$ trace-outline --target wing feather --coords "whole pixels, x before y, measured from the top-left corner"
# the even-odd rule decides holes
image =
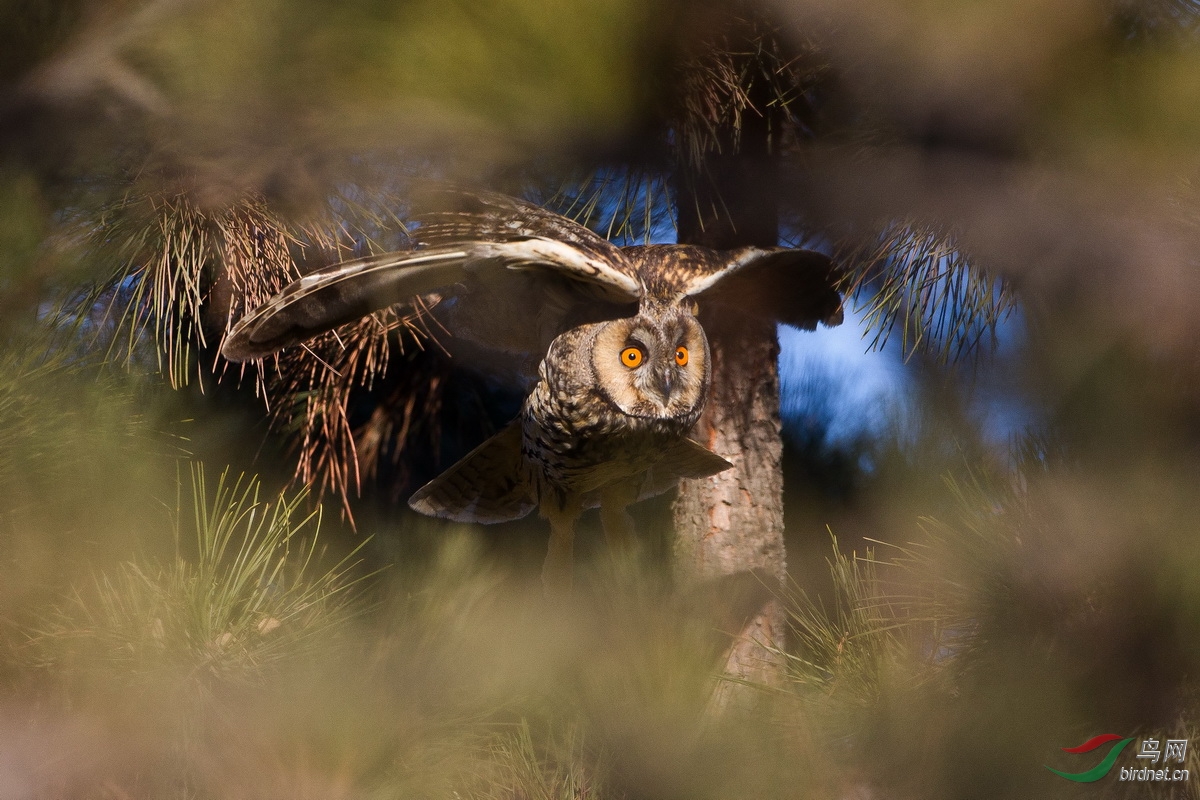
[[[568,243],[581,250],[608,263],[632,276],[635,272],[622,250],[586,227],[564,216],[513,197],[493,192],[467,192],[443,187],[436,195],[436,204],[442,206],[442,210],[428,212],[417,216],[420,226],[415,233],[422,243],[439,246],[466,240],[501,242],[533,237],[548,238]]]
[[[693,440],[685,438],[665,447],[658,459],[647,470],[643,464],[634,467],[618,458],[577,472],[573,476],[573,487],[586,495],[584,505],[589,508],[599,505],[602,489],[613,484],[631,482],[636,488],[636,497],[640,500],[661,494],[676,486],[680,479],[709,477],[732,467],[730,462]]]
[[[366,315],[373,311],[419,295],[441,290],[485,273],[502,276],[507,269],[522,272],[546,271],[591,287],[601,298],[627,303],[640,297],[640,283],[601,257],[565,242],[535,237],[506,242],[466,242],[451,246],[384,254],[335,264],[299,279],[235,324],[222,345],[222,354],[231,361],[243,361],[262,357]]]
[[[683,280],[682,292],[702,302],[715,301],[728,306],[752,311],[783,323],[811,330],[819,322],[833,327],[843,321],[842,298],[837,288],[841,275],[832,260],[822,253],[806,249],[748,247],[731,252],[721,268],[707,272],[697,272]]]
[[[513,422],[472,451],[440,475],[413,494],[408,505],[419,513],[464,522],[493,523],[519,519],[530,513],[537,505],[522,475],[521,432],[519,422]]]
[[[695,479],[708,477],[733,467],[730,462],[702,445],[690,439],[685,438],[668,448],[661,459],[643,476],[638,495],[639,500],[658,495],[674,487],[683,478]]]

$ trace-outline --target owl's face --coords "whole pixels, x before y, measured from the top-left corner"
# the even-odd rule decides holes
[[[592,364],[601,391],[622,413],[635,417],[654,419],[674,419],[695,421],[702,409],[710,381],[709,350],[705,334],[690,310],[680,305],[666,306],[643,305],[637,316],[615,320],[601,325],[593,343]]]

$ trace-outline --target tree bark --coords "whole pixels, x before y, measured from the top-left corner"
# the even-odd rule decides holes
[[[751,569],[781,581],[786,568],[783,538],[780,418],[779,414],[778,345],[773,324],[767,323],[712,337],[713,384],[706,409],[693,435],[709,448],[729,460],[734,468],[705,479],[687,481],[674,503],[676,529],[675,551],[677,568],[686,580],[701,580]]]
[[[693,435],[733,464],[733,468],[706,479],[683,481],[673,508],[675,525],[674,560],[677,583],[684,586],[739,573],[751,573],[765,584],[764,599],[741,625],[726,656],[725,673],[732,678],[774,684],[782,675],[782,660],[769,648],[783,646],[785,617],[773,591],[782,584],[787,569],[784,545],[777,333],[773,321],[728,318],[718,310],[701,308],[699,316],[709,338],[712,355],[712,386],[706,409]],[[772,127],[766,117],[747,113],[739,130],[723,130],[720,152],[710,154],[704,164],[681,166],[675,180],[680,242],[724,249],[747,245],[774,246],[778,240],[778,183]],[[718,688],[714,703],[726,707],[735,695],[746,698],[737,682],[724,681]]]
[[[730,461],[734,467],[707,479],[683,481],[674,505],[676,581],[685,585],[740,573],[752,573],[748,580],[764,582],[763,602],[742,624],[725,656],[724,673],[731,678],[775,685],[781,675],[782,659],[768,648],[783,646],[785,622],[783,611],[772,591],[781,586],[787,570],[783,535],[782,486],[777,337],[773,323],[762,323],[735,331],[725,331],[711,337],[713,384],[707,407],[693,434],[704,444]],[[716,703],[725,707],[737,692],[737,683],[725,682],[718,687]]]

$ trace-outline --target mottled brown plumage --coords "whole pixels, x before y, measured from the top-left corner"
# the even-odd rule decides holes
[[[686,437],[703,409],[710,381],[708,341],[695,316],[697,303],[721,304],[732,314],[755,313],[807,327],[841,322],[841,306],[830,261],[817,252],[779,248],[718,251],[683,244],[618,248],[578,224],[539,208],[495,194],[454,194],[458,208],[426,215],[416,233],[426,247],[335,265],[302,278],[232,327],[222,349],[232,361],[258,357],[415,294],[434,292],[453,298],[445,323],[455,335],[497,351],[528,354],[538,374],[517,420],[413,495],[409,504],[419,512],[451,519],[486,523],[521,518],[535,508],[551,522],[551,540],[544,574],[549,586],[569,583],[573,528],[582,509],[599,505],[608,539],[618,545],[632,533],[626,505],[673,487],[679,479],[706,477],[729,467],[727,462]]]

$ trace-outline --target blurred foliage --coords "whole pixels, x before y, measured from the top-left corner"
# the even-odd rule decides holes
[[[1040,765],[1071,766],[1056,749],[1113,728],[1132,736],[1189,737],[1197,730],[1178,714],[1198,652],[1164,623],[1189,617],[1196,591],[1173,582],[1163,595],[1103,585],[1124,574],[1138,578],[1121,526],[1080,522],[1096,548],[1121,550],[1084,558],[1066,584],[1045,559],[1049,548],[1080,562],[1080,549],[1039,539],[1046,517],[1065,499],[1053,477],[1033,470],[1027,486],[947,483],[957,515],[913,528],[914,540],[850,555],[836,546],[830,559],[833,593],[821,598],[798,590],[783,599],[792,623],[785,687],[759,687],[752,710],[714,715],[715,658],[727,642],[729,589],[676,598],[645,577],[596,564],[572,602],[551,606],[463,535],[445,540],[435,558],[378,575],[369,593],[357,593],[341,566],[315,566],[313,541],[282,551],[304,527],[294,502],[255,504],[255,483],[223,482],[209,498],[196,471],[198,551],[157,567],[141,559],[81,588],[34,628],[34,640],[9,652],[10,689],[3,698],[23,744],[9,752],[6,789],[11,796],[451,796],[483,798],[684,796],[823,797],[866,792],[951,799],[987,786],[996,797],[1061,796],[1066,785]],[[1182,645],[1191,648],[1151,676],[1129,666]],[[1119,781],[1088,787],[1098,797],[1173,796],[1170,792],[1125,794]],[[51,762],[23,757],[49,748],[61,756]]]
[[[302,511],[304,494],[262,502],[257,480],[221,474],[210,500],[204,468],[193,465],[191,472],[194,542],[183,541],[184,525],[178,517],[174,523],[175,559],[166,565],[124,563],[111,573],[101,573],[40,622],[27,649],[36,668],[57,672],[73,681],[82,680],[97,666],[131,681],[126,690],[162,671],[203,672],[231,681],[247,675],[257,677],[281,658],[300,658],[318,637],[326,647],[351,613],[352,590],[363,578],[352,576],[353,551],[323,572],[317,571],[319,513]]]
[[[129,377],[105,370],[95,357],[79,349],[71,327],[56,328],[31,321],[22,327],[13,323],[0,351],[0,495],[5,499],[0,514],[0,551],[6,578],[0,585],[0,605],[7,613],[22,614],[66,587],[83,565],[105,563],[134,544],[133,530],[160,516],[156,502],[170,485],[161,480],[163,466],[183,452],[184,442],[171,429],[154,430],[155,416],[143,387]]]

